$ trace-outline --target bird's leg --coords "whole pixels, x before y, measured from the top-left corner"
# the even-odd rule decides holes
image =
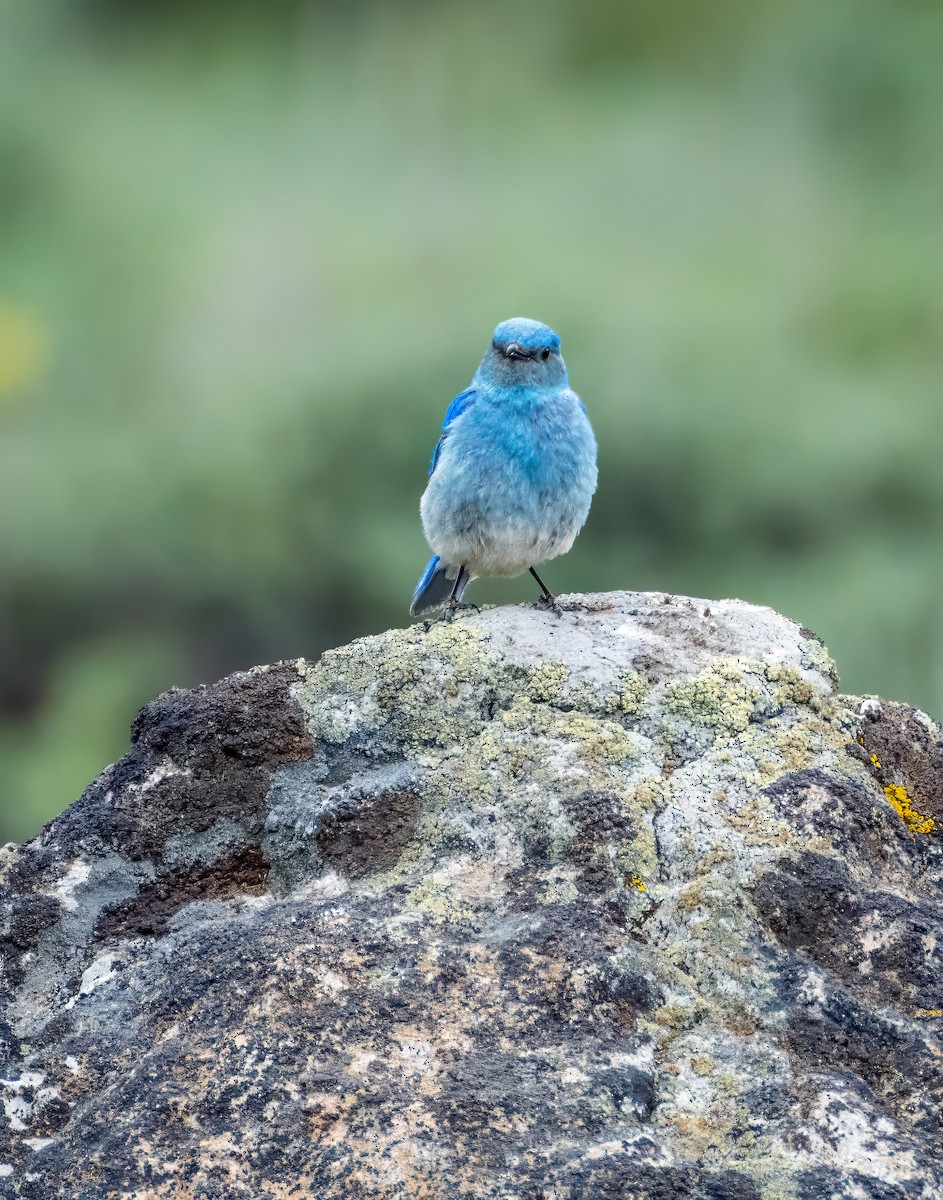
[[[555,597],[545,585],[533,567],[529,567],[529,572],[536,581],[541,589],[542,594],[541,601],[547,603],[551,603],[555,602]]]
[[[458,599],[468,581],[468,570],[464,564],[459,570],[448,601],[442,616],[444,620],[451,621],[457,612],[463,609],[471,608],[480,613],[480,608],[476,605],[468,603],[463,603]]]
[[[540,587],[542,593],[537,602],[539,606],[549,608],[559,614],[561,610],[556,598],[545,585],[533,567],[529,567],[529,571]]]

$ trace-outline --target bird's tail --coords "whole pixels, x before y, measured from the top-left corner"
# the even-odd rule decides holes
[[[423,575],[415,589],[410,607],[410,614],[414,616],[444,607],[453,596],[459,602],[470,578],[467,568],[441,563],[438,556],[434,556],[429,562]]]

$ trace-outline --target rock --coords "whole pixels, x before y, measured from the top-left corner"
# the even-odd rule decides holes
[[[495,1200],[936,1200],[943,1192],[943,934],[943,739],[931,719],[900,704],[836,696],[834,667],[815,635],[767,609],[652,594],[568,597],[562,616],[522,606],[384,634],[325,654],[319,663],[284,663],[157,699],[134,722],[131,751],[32,842],[2,851],[3,975],[0,1190],[31,1200],[212,1200],[489,1197]]]

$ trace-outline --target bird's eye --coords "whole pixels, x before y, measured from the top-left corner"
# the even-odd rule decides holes
[[[546,348],[541,351],[540,357],[542,361],[547,361],[549,358],[551,353],[550,349]]]

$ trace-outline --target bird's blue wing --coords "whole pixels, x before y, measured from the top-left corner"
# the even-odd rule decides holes
[[[453,421],[470,407],[476,398],[477,388],[471,387],[466,389],[453,399],[447,410],[443,424],[441,433],[434,449],[429,468],[429,477],[433,474],[439,458],[442,446],[448,434],[448,428]]]

